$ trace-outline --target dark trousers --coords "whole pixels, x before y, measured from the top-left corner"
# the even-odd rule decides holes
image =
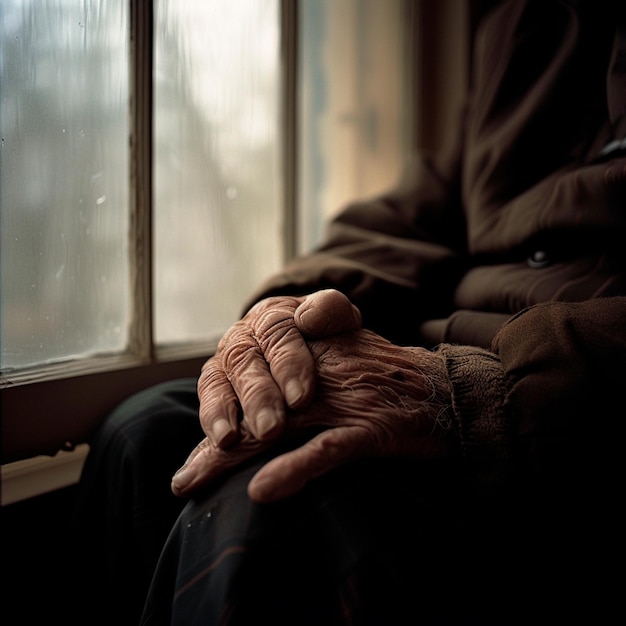
[[[76,583],[83,609],[90,618],[85,622],[94,626],[115,624],[121,626],[138,624],[149,584],[162,547],[185,502],[173,495],[170,489],[171,476],[184,462],[191,450],[203,436],[198,419],[198,404],[195,379],[184,379],[161,384],[137,394],[120,405],[102,424],[92,439],[79,486],[74,524],[75,550],[78,562]]]
[[[203,435],[198,424],[195,380],[187,379],[159,385],[129,399],[105,420],[93,439],[80,484],[76,528],[80,556],[79,585],[93,624],[138,624],[146,601],[142,624],[245,624],[252,623],[291,624],[401,624],[414,622],[440,624],[443,617],[463,604],[459,598],[450,599],[447,588],[461,574],[449,568],[450,553],[455,550],[455,523],[447,496],[433,499],[433,482],[425,477],[431,470],[416,471],[397,461],[354,464],[311,483],[301,494],[282,503],[258,506],[247,499],[246,484],[264,460],[280,452],[275,449],[224,478],[187,503],[170,492],[170,478]]]
[[[431,487],[420,488],[401,462],[357,463],[310,483],[299,495],[283,502],[261,505],[250,502],[246,492],[247,483],[265,459],[260,459],[225,479],[187,504],[166,542],[149,593],[142,622],[143,626],[202,624],[246,625],[260,622],[280,626],[297,624],[303,626],[433,624],[469,624],[469,607],[460,596],[452,597],[448,591],[461,588],[461,571],[450,568],[452,553],[459,557],[457,525],[444,496],[440,505],[426,495]]]
[[[260,505],[250,502],[245,489],[250,478],[265,460],[281,451],[278,447],[224,477],[187,502],[171,495],[169,479],[203,435],[198,424],[195,379],[161,384],[126,401],[106,420],[94,438],[81,480],[76,519],[77,550],[82,560],[77,570],[88,624],[192,626],[198,624],[234,626],[261,623],[292,626],[351,624],[355,626],[507,624],[513,625],[555,623],[569,616],[602,614],[607,608],[588,594],[601,575],[594,557],[593,564],[582,561],[581,516],[554,516],[554,510],[466,499],[460,487],[463,482],[458,466],[394,460],[356,462],[310,483],[299,495],[279,503]]]

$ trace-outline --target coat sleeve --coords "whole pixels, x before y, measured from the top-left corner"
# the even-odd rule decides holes
[[[549,302],[530,307],[512,317],[497,333],[492,352],[464,346],[442,345],[439,349],[445,356],[454,391],[453,406],[470,478],[477,489],[492,492],[515,480],[528,489],[539,489],[546,493],[562,493],[585,486],[597,493],[599,485],[607,485],[623,471],[624,404],[623,391],[626,380],[626,297],[595,298],[579,303]]]
[[[465,260],[465,229],[460,192],[459,145],[451,145],[436,159],[422,153],[410,161],[403,178],[396,188],[378,197],[350,204],[329,225],[324,243],[312,252],[292,260],[282,271],[265,282],[251,298],[250,303],[272,295],[303,295],[320,289],[332,287],[345,293],[363,312],[365,326],[392,340],[402,343],[409,341],[416,322],[445,314],[451,309],[453,291],[463,271]],[[460,141],[460,133],[454,136],[454,142]]]
[[[626,381],[626,297],[595,298],[579,303],[542,303],[514,317],[501,329],[494,342],[494,348],[500,357],[508,380],[506,407],[514,423],[519,457],[523,462],[530,479],[549,477],[551,482],[562,483],[575,475],[581,480],[615,470],[622,455],[624,412],[623,388]]]

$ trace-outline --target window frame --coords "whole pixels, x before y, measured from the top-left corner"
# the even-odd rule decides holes
[[[129,0],[130,102],[130,151],[131,225],[130,229],[132,317],[129,335],[129,347],[126,353],[112,356],[80,358],[55,364],[5,372],[0,378],[0,414],[2,421],[2,465],[41,455],[55,456],[59,451],[70,451],[86,441],[103,418],[120,402],[134,393],[160,382],[180,377],[197,377],[204,362],[214,353],[217,341],[158,346],[153,341],[152,294],[152,216],[153,118],[154,8],[152,2]],[[280,0],[281,108],[284,121],[282,137],[282,165],[284,169],[283,205],[285,209],[283,233],[287,258],[293,255],[295,246],[296,152],[296,97],[295,82],[297,39],[297,0]]]
[[[214,352],[217,341],[174,346],[154,346],[151,311],[152,291],[152,99],[153,35],[154,9],[151,2],[128,0],[130,8],[131,124],[131,249],[135,254],[132,264],[133,318],[128,353],[117,356],[84,358],[48,366],[4,373],[0,378],[0,417],[2,429],[2,480],[4,505],[7,480],[13,475],[11,469],[25,464],[41,472],[42,454],[53,461],[76,450],[78,463],[73,472],[51,485],[36,487],[47,492],[77,480],[84,455],[84,446],[101,421],[124,399],[159,382],[181,377],[197,377],[203,364]],[[420,123],[426,112],[437,111],[437,100],[449,103],[450,96],[463,91],[463,81],[456,84],[441,80],[453,55],[455,64],[466,51],[465,41],[456,42],[456,50],[450,51],[449,41],[428,48],[429,66],[419,62],[427,56],[424,48],[433,20],[441,26],[450,19],[458,24],[465,24],[466,16],[452,0],[437,5],[436,15],[431,14],[433,4],[417,0],[404,0],[406,64],[405,71],[411,75],[410,88],[403,94],[404,106],[412,115],[407,121],[407,151],[424,145],[424,124]],[[298,181],[297,98],[298,0],[280,0],[281,112],[285,262],[296,253]],[[449,121],[436,116],[434,120],[429,118],[430,144],[440,140]],[[34,493],[31,489],[17,495],[12,499],[22,499]],[[445,47],[443,69],[438,58]],[[428,108],[422,94],[429,94]]]

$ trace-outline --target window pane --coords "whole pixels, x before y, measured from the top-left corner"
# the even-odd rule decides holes
[[[154,208],[155,212],[155,338],[158,343],[217,338],[238,318],[243,301],[264,277],[276,270],[283,259],[281,198],[280,194],[279,87],[279,17],[277,0],[169,0],[156,1]]]
[[[0,282],[2,368],[15,368],[104,351],[122,351],[127,343],[129,312],[128,251],[129,208],[128,123],[128,2],[124,0],[46,0],[2,0],[0,11]]]
[[[327,220],[347,202],[383,191],[397,181],[401,167],[407,134],[403,78],[406,74],[405,63],[410,62],[403,53],[403,0],[308,0],[299,3],[301,30],[300,34],[298,90],[299,100],[299,166],[300,212],[299,249],[305,252],[322,239]]]

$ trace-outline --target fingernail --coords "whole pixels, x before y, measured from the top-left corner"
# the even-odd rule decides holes
[[[229,422],[224,418],[220,418],[212,425],[212,431],[215,443],[218,447],[222,447],[222,445],[228,442],[228,440],[233,433]]]
[[[172,487],[176,490],[184,490],[192,481],[196,477],[196,472],[194,460],[197,456],[197,449],[194,449],[187,458],[184,463],[176,472],[172,478]]]
[[[171,482],[172,488],[176,491],[184,491],[186,487],[190,484],[193,479],[195,475],[193,468],[188,465],[183,465],[174,475]]]
[[[257,416],[255,424],[256,427],[257,437],[261,439],[272,433],[279,425],[279,421],[274,410],[267,408],[261,410]]]
[[[314,335],[320,335],[325,331],[329,324],[328,316],[323,314],[318,310],[314,308],[310,309],[307,309],[299,315],[299,319],[301,327],[306,333],[310,333]]]
[[[300,381],[296,378],[292,378],[286,383],[285,390],[285,397],[287,404],[291,407],[295,407],[302,398],[304,394],[304,389]]]

